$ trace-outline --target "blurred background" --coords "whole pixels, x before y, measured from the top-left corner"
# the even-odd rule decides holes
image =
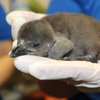
[[[17,9],[24,10],[31,10],[37,12],[45,13],[47,8],[50,1],[51,0],[0,0],[0,1],[4,7],[6,12],[12,11],[13,10],[17,10],[15,9],[19,10]]]

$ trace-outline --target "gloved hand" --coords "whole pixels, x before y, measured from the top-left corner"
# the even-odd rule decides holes
[[[93,91],[93,92],[96,91],[96,92],[99,91],[100,93],[100,64],[88,62],[86,61],[67,61],[55,60],[48,58],[34,56],[28,55],[24,55],[26,56],[21,56],[16,58],[14,62],[15,65],[17,69],[21,70],[20,71],[28,73],[37,78],[41,80],[49,80],[64,79],[64,80],[67,84],[71,84],[76,86],[82,91],[88,92]]]
[[[64,81],[68,84],[72,84],[76,86],[82,91],[94,91],[99,91],[100,93],[100,64],[94,63],[83,61],[67,61],[55,60],[48,58],[34,56],[28,55],[24,55],[26,56],[22,56],[15,58],[14,65],[15,63],[16,68],[23,72],[24,72],[28,73],[37,78],[41,80],[48,80],[55,79],[53,80],[60,79],[64,79]],[[14,40],[16,37],[15,33],[16,35],[18,32],[18,31],[22,24],[28,21],[37,19],[41,18],[46,15],[37,14],[32,12],[24,12],[16,11],[18,12],[13,12],[9,14],[8,13],[7,20],[8,22],[11,26],[13,30],[12,35],[13,33]],[[20,25],[19,23],[20,21]],[[14,44],[15,46],[15,43]]]

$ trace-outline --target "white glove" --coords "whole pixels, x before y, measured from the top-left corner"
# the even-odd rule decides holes
[[[41,80],[50,80],[55,79],[53,80],[60,79],[65,79],[65,80],[67,83],[68,84],[72,84],[78,87],[82,90],[86,92],[87,90],[88,92],[93,90],[94,91],[99,91],[100,93],[100,88],[99,90],[100,84],[100,64],[94,63],[83,61],[67,61],[55,60],[48,58],[34,56],[28,55],[24,55],[26,56],[22,56],[15,58],[14,65],[15,63],[16,68],[23,72],[24,72],[28,73],[37,78]],[[85,89],[81,87],[84,87],[89,88],[84,90]],[[67,80],[68,79],[70,78],[72,79],[71,81]],[[75,81],[72,81],[73,80]]]
[[[17,35],[20,28],[23,24],[27,22],[32,20],[36,20],[41,18],[47,15],[43,14],[35,13],[34,12],[28,11],[12,11],[14,12],[9,13],[6,18],[7,22],[11,25],[12,32],[12,36],[14,40],[17,38]]]

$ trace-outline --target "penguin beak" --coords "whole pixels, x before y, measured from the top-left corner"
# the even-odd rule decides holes
[[[12,48],[13,49],[9,52],[9,56],[12,57],[16,57],[19,56],[27,54],[26,53],[25,47],[24,47],[21,45],[17,45],[16,47]]]

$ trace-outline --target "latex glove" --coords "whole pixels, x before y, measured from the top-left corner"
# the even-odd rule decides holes
[[[6,19],[9,24],[11,25],[12,32],[12,36],[14,40],[17,38],[17,35],[20,28],[23,24],[27,22],[32,20],[36,20],[41,18],[47,15],[44,14],[36,13],[29,11],[12,11],[14,12],[10,12],[7,16]]]
[[[52,80],[61,79],[65,79],[66,83],[68,84],[72,84],[76,86],[81,89],[81,91],[89,92],[90,91],[99,91],[100,93],[100,64],[88,62],[86,61],[67,61],[55,60],[48,58],[34,56],[28,55],[24,55],[26,56],[21,56],[16,58],[14,62],[15,65],[17,69],[21,70],[20,71],[28,73],[37,78],[41,80]],[[84,88],[85,86],[85,90]],[[70,78],[72,79],[69,79]]]

